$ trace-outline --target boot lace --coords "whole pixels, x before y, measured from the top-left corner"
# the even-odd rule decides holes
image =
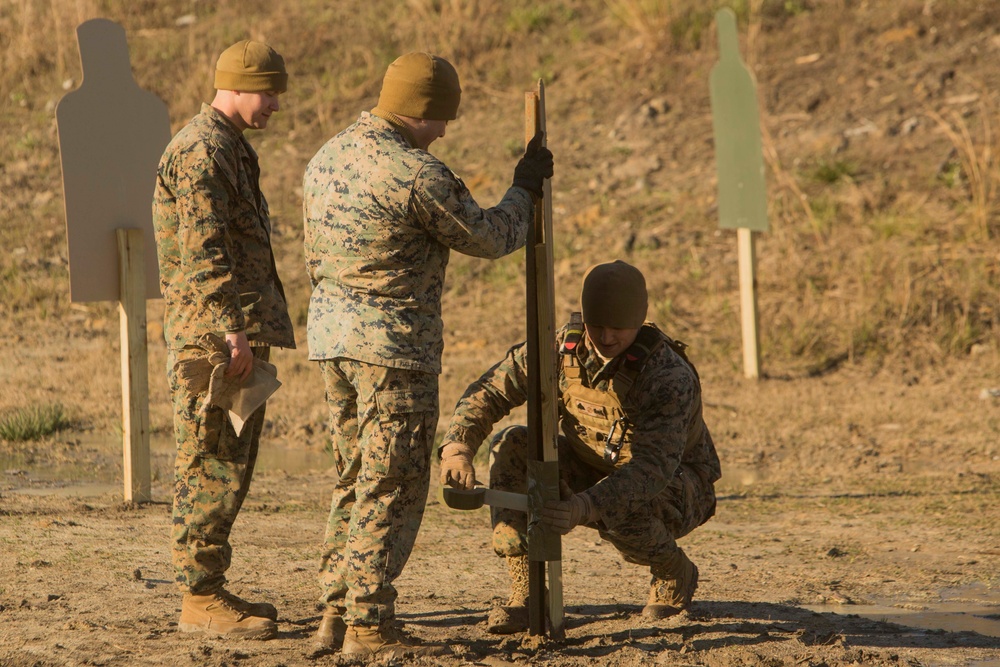
[[[235,613],[238,622],[250,616],[247,611],[247,602],[222,588],[216,595],[217,605]]]

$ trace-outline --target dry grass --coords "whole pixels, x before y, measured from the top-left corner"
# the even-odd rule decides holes
[[[979,96],[977,119],[980,125],[978,136],[974,136],[973,128],[962,114],[951,108],[943,113],[929,108],[926,113],[953,145],[963,178],[961,183],[950,183],[966,189],[971,206],[968,216],[963,216],[973,224],[981,242],[988,243],[995,235],[993,227],[1000,229],[1000,222],[997,218],[1000,211],[1000,162],[997,155],[1000,139],[994,135],[993,126],[1000,118],[1000,108],[994,95],[986,93]]]
[[[264,187],[274,212],[278,263],[300,322],[308,294],[301,256],[300,178],[306,162],[321,143],[375,103],[383,69],[400,52],[418,48],[439,52],[457,61],[466,91],[461,117],[435,150],[465,178],[481,202],[494,202],[507,185],[521,133],[522,94],[538,76],[546,79],[550,96],[551,142],[557,155],[556,210],[558,317],[573,306],[581,269],[614,253],[644,266],[655,289],[654,312],[678,336],[694,344],[703,363],[736,368],[740,359],[734,238],[715,232],[713,174],[706,80],[714,58],[714,7],[725,3],[632,0],[515,2],[409,0],[405,3],[309,0],[282,6],[261,0],[202,3],[123,0],[11,0],[0,5],[0,90],[5,129],[0,140],[0,183],[5,252],[0,258],[0,316],[20,335],[55,321],[85,331],[87,322],[114,316],[102,306],[70,307],[54,105],[80,78],[74,26],[91,17],[108,16],[126,27],[136,81],[167,101],[175,131],[209,98],[213,62],[221,46],[247,36],[271,42],[284,52],[293,82],[273,129],[252,138],[263,156]],[[996,345],[1000,288],[995,247],[998,201],[997,106],[987,94],[965,115],[929,110],[940,133],[926,143],[928,152],[888,174],[870,153],[875,141],[836,158],[789,134],[767,86],[789,51],[785,29],[814,20],[818,31],[843,4],[837,0],[790,4],[759,0],[736,5],[760,82],[773,230],[759,239],[759,295],[764,364],[778,372],[810,372],[850,358],[890,359],[920,351],[940,357],[967,354],[976,344]],[[516,304],[522,297],[518,259],[494,264],[455,256],[446,297],[449,327],[464,332],[489,319],[506,344],[521,331],[519,307],[486,312],[492,303]],[[964,179],[960,189],[925,176],[922,167],[953,147]],[[664,96],[674,107],[658,126],[636,112],[642,103]],[[615,175],[655,154],[664,164],[637,177]],[[980,11],[972,0],[949,6],[951,14]],[[923,3],[911,0],[900,6],[918,15]],[[836,111],[806,127],[839,121]]]

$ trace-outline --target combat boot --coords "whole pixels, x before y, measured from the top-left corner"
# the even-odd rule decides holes
[[[387,657],[400,660],[409,657],[441,656],[450,654],[451,650],[447,646],[439,644],[423,645],[414,638],[405,636],[392,626],[381,627],[351,625],[346,627],[341,654],[363,657],[367,659]]]
[[[495,634],[512,634],[526,631],[528,627],[528,614],[527,603],[529,595],[529,564],[527,555],[507,556],[506,560],[511,581],[511,590],[510,597],[506,605],[492,609],[488,617],[487,624],[488,632]]]
[[[335,606],[327,606],[325,610],[318,630],[314,638],[314,643],[318,649],[339,650],[343,645],[347,626],[343,618],[346,608]]]
[[[204,632],[208,634],[234,636],[250,639],[271,639],[277,635],[277,627],[273,620],[266,618],[249,615],[234,605],[227,595],[218,592],[207,595],[193,595],[189,593],[184,595],[178,629],[182,632]]]
[[[689,606],[698,583],[698,569],[687,557],[681,549],[677,548],[666,563],[651,566],[652,577],[648,603],[642,610],[643,616],[655,619],[665,618],[678,614]]]
[[[260,602],[256,603],[247,601],[232,593],[224,589],[219,589],[218,594],[227,598],[234,607],[249,616],[261,617],[276,621],[278,616],[277,610],[272,604],[265,602]]]

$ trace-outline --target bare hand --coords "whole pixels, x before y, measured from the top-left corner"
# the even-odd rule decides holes
[[[253,369],[253,354],[248,341],[245,331],[225,334],[226,343],[230,350],[230,362],[225,374],[226,377],[239,376],[241,382],[246,380],[250,375]]]

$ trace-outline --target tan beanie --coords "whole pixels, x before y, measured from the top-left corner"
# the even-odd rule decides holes
[[[428,120],[452,120],[456,118],[461,96],[461,90],[457,71],[449,62],[440,57],[424,52],[412,52],[399,57],[390,64],[384,77],[378,104],[373,110],[378,116],[387,113]]]
[[[645,281],[642,273],[636,268],[620,260],[614,262],[595,265],[588,270],[583,281],[581,301],[584,324],[621,329],[641,328],[647,313],[648,299]]]
[[[243,40],[229,47],[219,57],[216,68],[214,86],[218,90],[228,90],[244,92],[265,92],[272,91],[281,93],[286,91],[288,78],[283,58],[269,46],[261,42],[249,40]]]

